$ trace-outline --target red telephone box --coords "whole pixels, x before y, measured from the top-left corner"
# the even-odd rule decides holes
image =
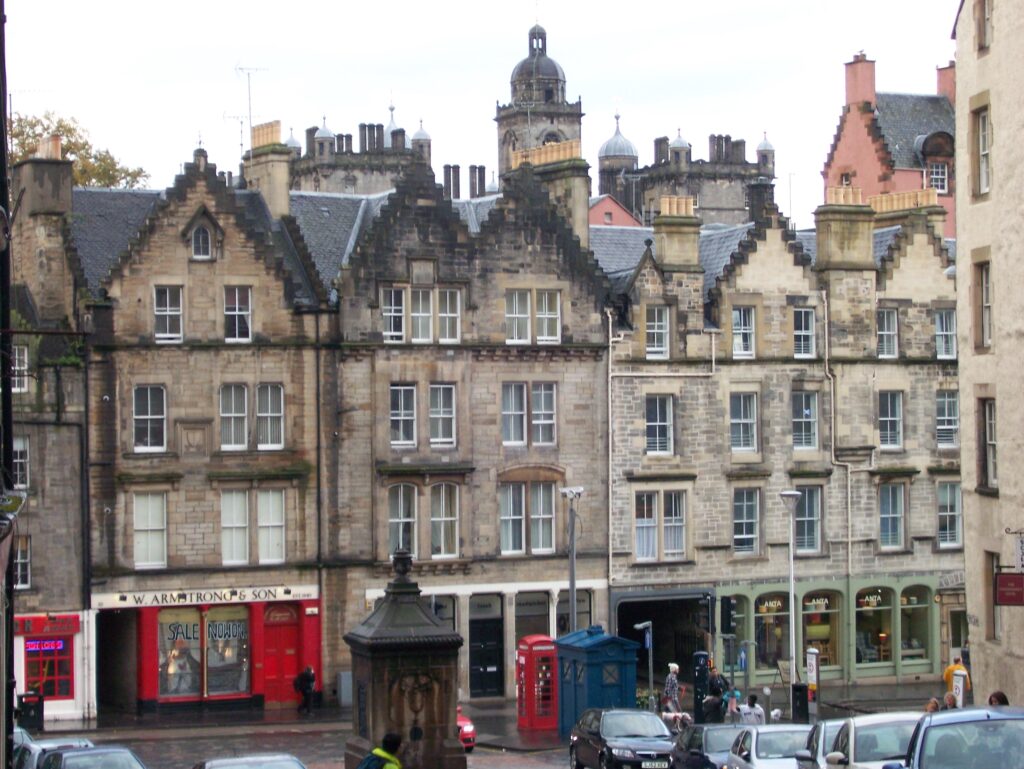
[[[519,640],[517,649],[516,668],[518,711],[518,728],[529,730],[553,730],[558,728],[557,659],[555,645],[551,637],[544,635],[528,635]]]

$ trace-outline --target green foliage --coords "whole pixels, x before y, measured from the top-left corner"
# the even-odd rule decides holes
[[[94,148],[86,132],[74,118],[62,118],[49,111],[41,117],[14,114],[9,123],[8,128],[12,148],[10,161],[12,165],[33,155],[41,138],[56,134],[61,136],[62,144],[61,154],[63,159],[73,161],[73,183],[77,186],[116,187],[132,189],[142,186],[150,176],[141,168],[132,169],[120,164],[109,150]]]

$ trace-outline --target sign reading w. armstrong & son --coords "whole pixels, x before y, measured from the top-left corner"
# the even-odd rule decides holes
[[[225,587],[194,589],[187,587],[176,589],[103,593],[93,593],[92,600],[92,609],[139,608],[161,606],[180,606],[210,604],[233,604],[305,600],[317,599],[319,595],[318,586],[313,585],[285,585]]]

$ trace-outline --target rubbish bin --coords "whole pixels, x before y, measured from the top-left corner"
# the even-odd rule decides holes
[[[44,731],[44,695],[34,691],[29,691],[18,695],[17,710],[17,721],[19,726],[30,731]]]
[[[800,682],[794,682],[792,685],[793,709],[791,716],[792,723],[806,724],[809,723],[809,707],[808,684]]]

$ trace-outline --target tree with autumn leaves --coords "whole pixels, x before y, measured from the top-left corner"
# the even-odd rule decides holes
[[[62,118],[48,111],[41,117],[14,113],[8,124],[10,143],[10,164],[12,165],[33,155],[41,138],[56,134],[61,137],[61,154],[63,159],[72,161],[73,184],[77,186],[114,187],[129,189],[140,188],[150,177],[142,168],[129,168],[119,163],[108,149],[98,150],[94,148],[85,129],[73,118]]]

